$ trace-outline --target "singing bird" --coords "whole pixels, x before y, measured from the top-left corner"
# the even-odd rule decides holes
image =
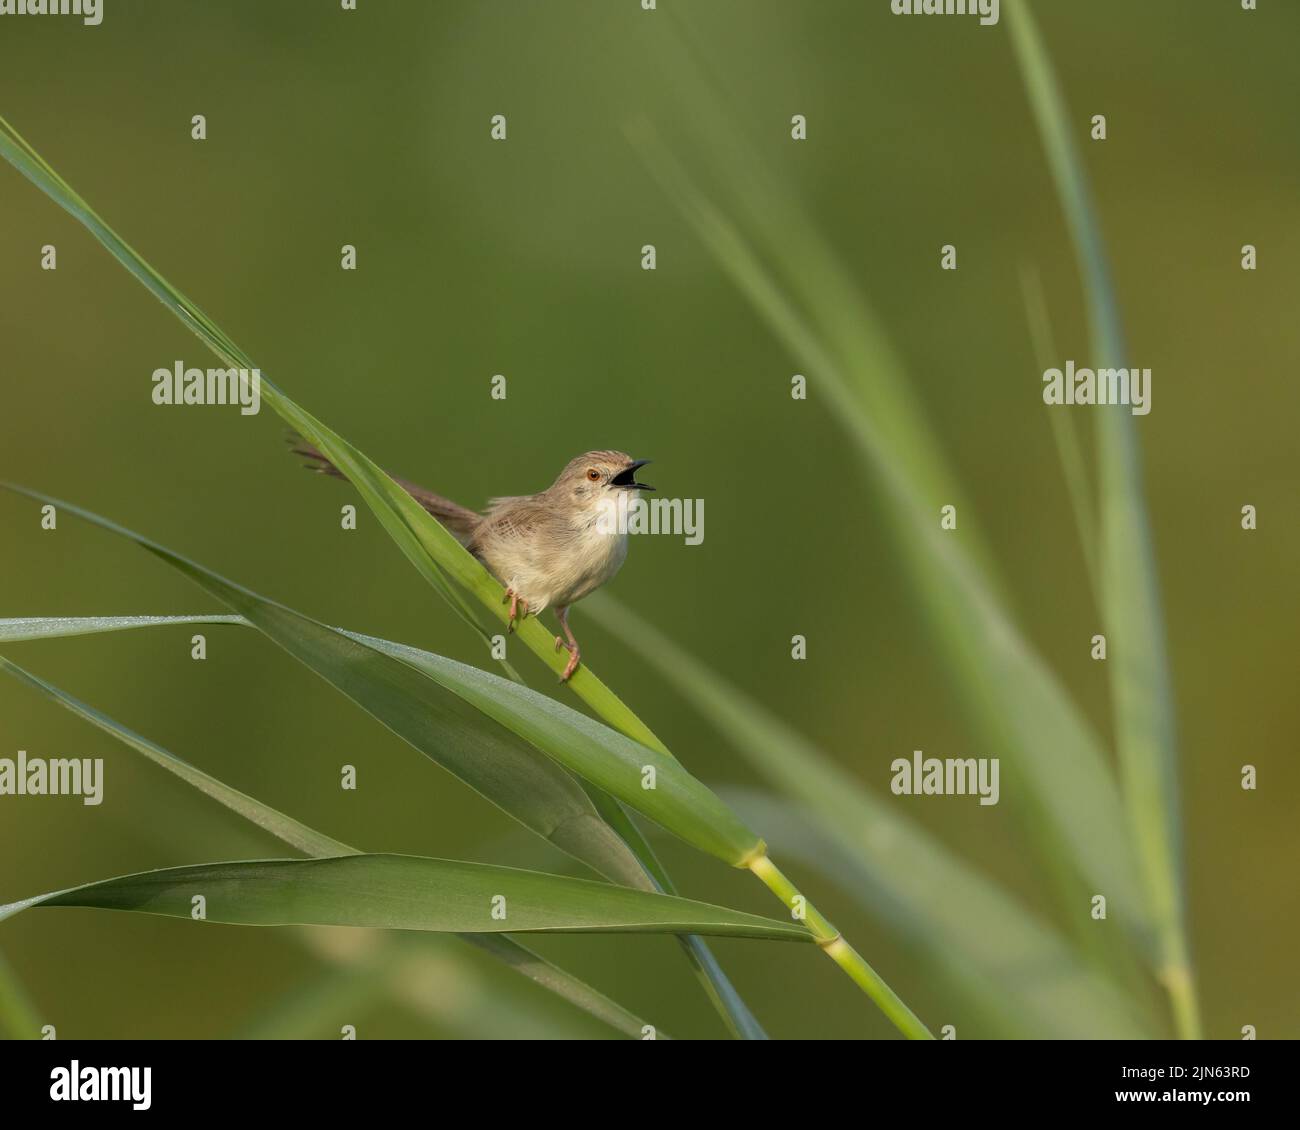
[[[619,521],[638,492],[656,489],[635,479],[636,471],[650,462],[618,451],[590,451],[571,459],[549,488],[533,495],[493,498],[482,515],[395,475],[394,480],[480,560],[506,589],[504,600],[509,600],[508,632],[529,613],[536,615],[553,606],[565,636],[555,636],[556,651],[566,647],[570,656],[560,681],[567,681],[580,665],[580,647],[567,621],[570,606],[611,579],[619,571],[627,553],[627,522]],[[307,468],[335,477],[347,478],[325,455],[298,436],[292,436],[292,450],[310,461]]]

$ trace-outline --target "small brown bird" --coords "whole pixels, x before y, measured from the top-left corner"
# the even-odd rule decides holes
[[[651,461],[635,460],[620,451],[590,451],[571,460],[550,487],[534,495],[491,498],[486,513],[478,513],[394,475],[394,480],[476,556],[505,587],[510,604],[508,630],[519,620],[553,605],[565,637],[556,636],[556,650],[567,646],[570,657],[560,681],[568,681],[580,663],[580,649],[567,620],[570,606],[612,578],[623,564],[627,550],[626,512],[637,492],[655,489],[634,479],[637,470]],[[308,469],[341,478],[346,477],[325,455],[297,436],[292,436],[293,451],[309,460]]]

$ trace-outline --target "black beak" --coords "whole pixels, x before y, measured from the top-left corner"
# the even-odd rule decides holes
[[[656,490],[653,486],[635,481],[635,472],[652,461],[647,459],[633,461],[630,465],[610,480],[611,485],[633,489],[648,490]]]

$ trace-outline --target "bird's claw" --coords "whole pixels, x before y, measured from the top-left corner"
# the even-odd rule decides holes
[[[577,669],[580,663],[580,651],[576,645],[571,646],[564,641],[562,637],[556,636],[556,652],[566,647],[570,654],[570,658],[560,678],[561,683],[567,682]]]
[[[502,601],[509,600],[510,606],[506,630],[508,634],[514,633],[517,622],[527,617],[528,611],[527,602],[512,590],[507,589]]]

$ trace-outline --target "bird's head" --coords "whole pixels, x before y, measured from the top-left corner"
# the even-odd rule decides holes
[[[637,491],[654,490],[653,486],[635,481],[635,472],[651,460],[634,460],[623,452],[605,450],[587,452],[570,461],[552,486],[551,491],[582,506],[595,506],[621,495],[633,497]]]

